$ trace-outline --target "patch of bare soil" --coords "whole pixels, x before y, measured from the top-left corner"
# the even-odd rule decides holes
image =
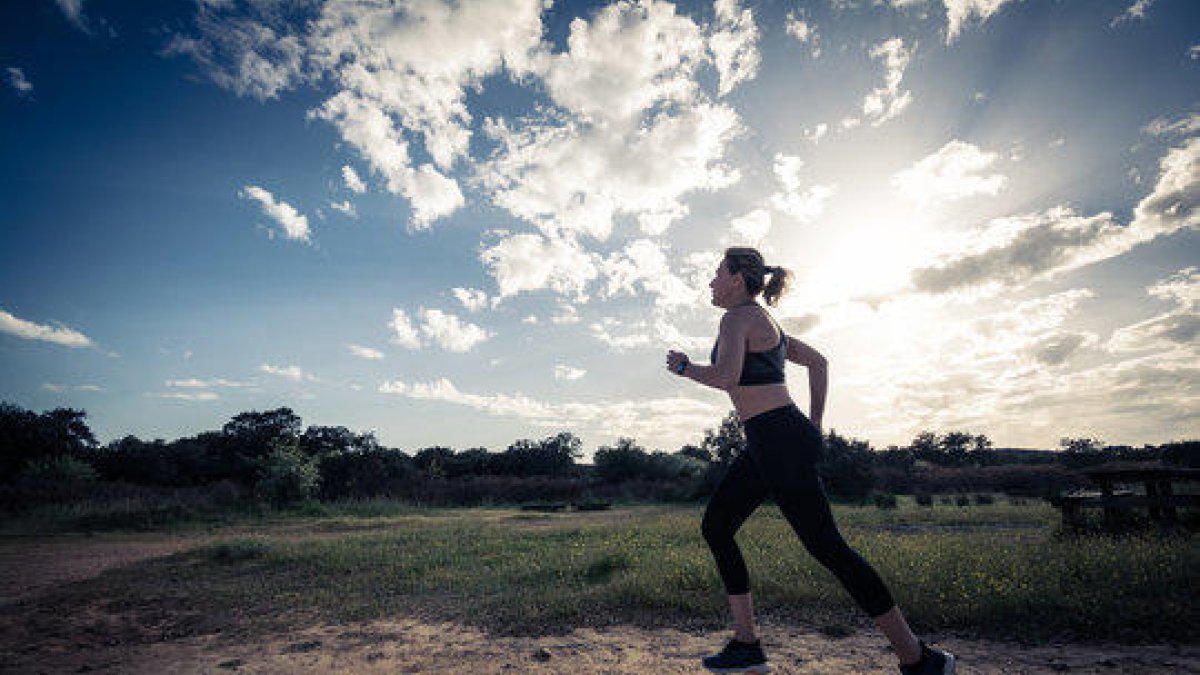
[[[88,672],[163,674],[167,673],[490,673],[601,674],[700,673],[700,657],[721,647],[726,634],[695,634],[672,630],[651,630],[622,626],[602,630],[582,629],[563,636],[536,638],[495,637],[466,626],[407,619],[352,624],[303,627],[265,640],[241,641],[215,636],[179,639],[156,644],[125,647],[118,645],[71,649],[67,644],[34,653],[5,655],[1,669],[30,674]],[[1027,647],[986,641],[951,640],[943,645],[958,654],[961,673],[1100,673],[1129,674],[1200,673],[1200,648],[1158,646],[1140,647],[1057,644]],[[836,639],[797,626],[769,625],[763,628],[763,641],[775,673],[835,674],[896,673],[894,658],[878,636],[867,633]]]

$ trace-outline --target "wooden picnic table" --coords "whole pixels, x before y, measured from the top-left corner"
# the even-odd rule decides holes
[[[1078,525],[1084,508],[1103,508],[1106,528],[1116,529],[1120,521],[1120,514],[1138,508],[1147,508],[1150,519],[1165,527],[1172,527],[1178,524],[1177,510],[1181,507],[1200,508],[1200,494],[1176,494],[1175,485],[1200,482],[1200,469],[1151,464],[1144,466],[1122,464],[1092,467],[1078,472],[1100,487],[1100,494],[1077,493],[1061,497],[1058,505],[1062,511],[1064,525],[1071,527]],[[1137,494],[1130,490],[1118,489],[1120,485],[1144,485],[1144,494]]]

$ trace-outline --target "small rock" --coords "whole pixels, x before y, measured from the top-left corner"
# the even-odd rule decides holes
[[[387,657],[385,655],[383,652],[373,652],[366,655],[365,657],[368,662],[373,662],[381,660]]]
[[[534,659],[543,662],[549,661],[552,656],[549,650],[543,647],[537,650],[533,655]]]
[[[235,658],[219,663],[218,667],[226,669],[237,669],[244,665],[244,661],[239,658]]]

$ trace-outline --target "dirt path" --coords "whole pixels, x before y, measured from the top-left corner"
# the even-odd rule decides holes
[[[344,625],[303,625],[271,639],[211,635],[169,639],[151,644],[121,644],[121,631],[82,641],[49,637],[34,644],[0,647],[0,672],[39,673],[107,672],[112,673],[427,673],[699,673],[699,658],[720,647],[727,635],[617,626],[601,630],[581,629],[567,635],[536,638],[497,637],[468,626],[401,618]],[[109,569],[218,541],[255,535],[257,528],[217,533],[134,535],[96,539],[73,537],[0,542],[0,604],[13,609],[35,603],[39,592],[65,582],[85,580]],[[941,641],[961,657],[961,673],[1200,673],[1200,647],[1052,644],[1028,647],[997,642],[948,638]],[[864,632],[833,639],[803,625],[764,625],[763,641],[777,673],[895,673],[893,657],[876,634]],[[300,527],[283,534],[287,539],[320,538],[347,534]],[[0,617],[0,623],[21,621],[16,612]],[[272,538],[280,537],[280,528],[272,527]]]
[[[563,636],[537,638],[498,638],[464,626],[401,620],[306,627],[266,641],[238,642],[211,636],[178,640],[148,646],[72,649],[15,656],[11,672],[34,673],[102,672],[109,673],[272,673],[480,673],[595,674],[700,673],[699,658],[720,646],[724,634],[690,634],[673,630],[650,630],[621,626],[600,631],[585,629]],[[1027,648],[993,642],[953,640],[946,643],[961,659],[960,673],[1012,674],[1027,673],[1098,673],[1131,674],[1200,673],[1200,648],[1051,645]],[[762,637],[776,673],[835,674],[895,673],[893,658],[875,635],[862,633],[835,640],[797,626],[766,625]]]

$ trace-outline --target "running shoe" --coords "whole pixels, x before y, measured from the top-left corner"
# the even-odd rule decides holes
[[[922,640],[921,644],[921,660],[916,664],[899,667],[902,675],[953,675],[956,671],[956,660],[953,654],[946,651],[929,648]]]
[[[744,643],[732,638],[720,653],[703,658],[702,662],[705,668],[712,672],[719,673],[766,673],[770,671],[770,666],[761,647],[760,642]]]

